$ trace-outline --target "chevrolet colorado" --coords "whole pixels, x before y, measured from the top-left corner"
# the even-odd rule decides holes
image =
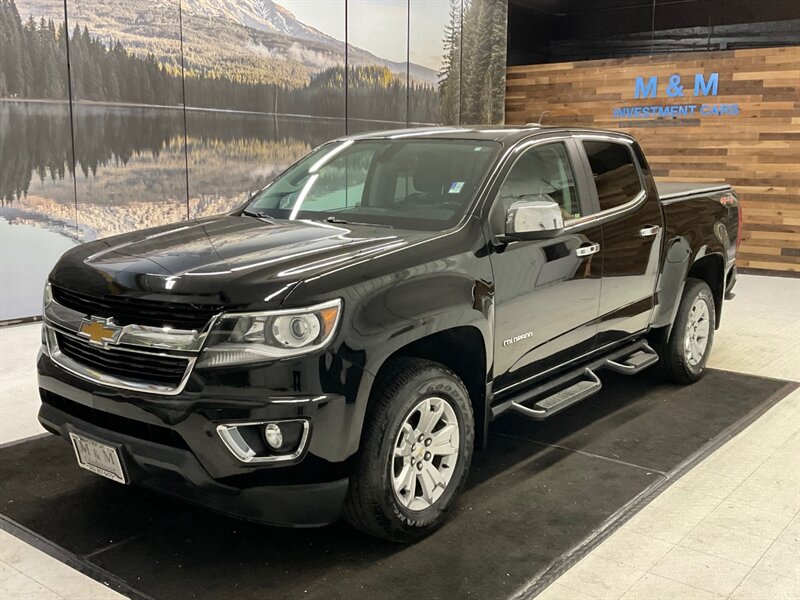
[[[438,527],[468,475],[473,449],[485,445],[490,421],[506,411],[542,420],[598,392],[604,368],[631,376],[652,365],[673,382],[691,383],[703,375],[724,301],[736,281],[735,256],[741,233],[739,202],[729,185],[656,184],[637,141],[624,133],[532,126],[412,129],[351,136],[324,144],[293,165],[231,214],[138,231],[81,245],[67,252],[54,267],[45,290],[42,347],[38,360],[42,426],[70,442],[80,466],[122,483],[136,482],[245,519],[282,525],[317,526],[343,518],[364,532],[395,541],[415,540]]]

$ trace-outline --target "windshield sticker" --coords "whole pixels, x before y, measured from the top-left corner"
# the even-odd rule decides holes
[[[448,193],[452,194],[456,194],[460,193],[463,187],[465,182],[461,181],[453,181],[449,189]]]

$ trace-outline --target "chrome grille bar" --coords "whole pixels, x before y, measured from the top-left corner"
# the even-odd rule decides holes
[[[84,313],[62,305],[46,290],[43,314],[43,329],[47,352],[55,364],[74,375],[98,384],[121,389],[164,395],[175,395],[181,393],[187,382],[208,334],[219,315],[214,315],[201,331],[129,324],[121,327],[114,325],[116,331],[112,341],[89,340],[80,332],[88,317]],[[186,362],[181,374],[174,368],[176,361]],[[177,376],[174,384],[166,381],[172,372]],[[163,359],[165,365],[163,369],[151,363]],[[141,377],[134,376],[138,366],[142,370]],[[66,336],[63,348],[59,341],[59,336]],[[159,374],[148,380],[148,371]]]

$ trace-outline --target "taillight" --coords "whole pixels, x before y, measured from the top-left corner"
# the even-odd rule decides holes
[[[736,245],[737,252],[741,243],[743,231],[743,209],[741,203],[739,203],[738,208],[738,223]]]
[[[720,204],[724,206],[737,206],[737,219],[738,223],[737,230],[736,248],[738,249],[741,243],[743,228],[743,213],[741,204],[735,195],[731,194],[726,194],[719,199]]]

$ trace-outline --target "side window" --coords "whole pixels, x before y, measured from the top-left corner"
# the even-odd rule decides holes
[[[598,195],[601,211],[608,210],[632,201],[642,190],[642,183],[631,152],[627,145],[618,143],[602,141],[584,140],[583,144],[589,161]]]
[[[564,143],[552,143],[534,147],[522,154],[513,165],[501,187],[498,195],[506,212],[513,202],[520,200],[546,200],[556,202],[561,208],[565,221],[582,216],[573,173]]]

